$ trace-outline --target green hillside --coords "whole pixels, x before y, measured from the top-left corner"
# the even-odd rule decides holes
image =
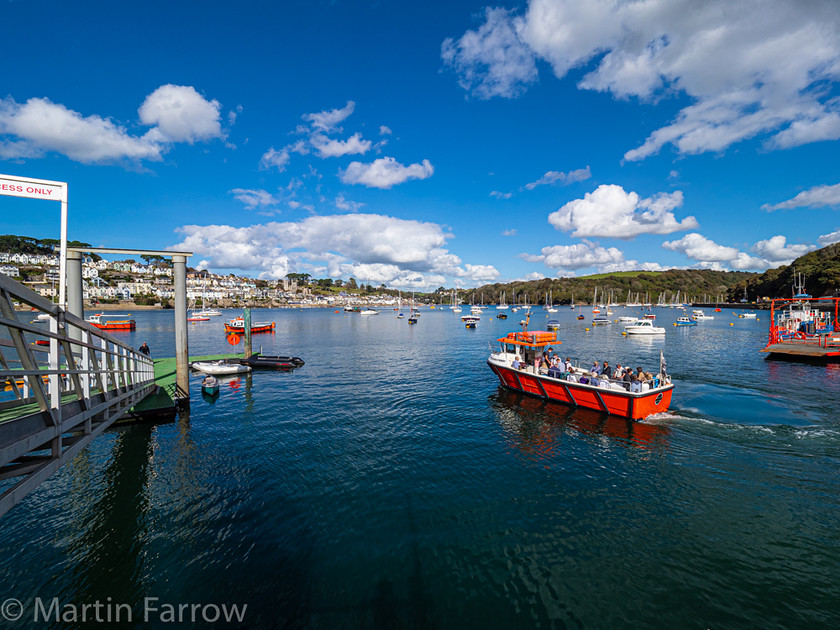
[[[573,297],[575,302],[592,302],[596,287],[600,293],[612,291],[613,300],[624,302],[629,292],[632,298],[646,299],[655,302],[661,293],[670,300],[679,292],[681,299],[692,298],[696,301],[707,299],[713,302],[720,296],[724,302],[729,295],[730,301],[735,301],[735,287],[740,286],[742,294],[744,284],[757,274],[745,272],[730,272],[706,270],[672,270],[653,272],[640,271],[599,274],[577,278],[544,279],[525,282],[486,285],[473,290],[459,291],[460,299],[465,302],[497,303],[504,291],[507,303],[512,303],[515,295],[520,304],[526,295],[529,304],[544,304],[546,294],[550,292],[554,304],[569,304]]]
[[[840,243],[836,243],[802,256],[789,265],[771,269],[759,275],[746,279],[734,287],[735,294],[742,295],[745,285],[750,299],[758,297],[792,297],[795,277],[802,273],[806,292],[816,297],[837,294],[840,290]]]

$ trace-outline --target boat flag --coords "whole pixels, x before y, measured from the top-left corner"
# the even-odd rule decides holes
[[[660,350],[660,375],[663,380],[667,377],[666,366],[666,362],[664,358],[664,355],[662,350]]]

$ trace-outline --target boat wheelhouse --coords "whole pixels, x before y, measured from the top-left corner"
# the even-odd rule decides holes
[[[579,368],[573,368],[568,372],[560,368],[550,368],[545,372],[540,369],[542,358],[547,351],[560,343],[555,332],[545,331],[510,332],[507,336],[496,340],[500,343],[499,351],[492,353],[487,360],[488,366],[497,376],[504,387],[526,394],[573,406],[591,409],[633,420],[643,419],[653,414],[666,412],[670,404],[674,386],[665,372],[665,364],[661,354],[660,373],[649,382],[626,383],[599,377]]]

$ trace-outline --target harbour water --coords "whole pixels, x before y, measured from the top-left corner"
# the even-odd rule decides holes
[[[676,387],[670,412],[636,424],[503,391],[485,362],[493,340],[517,328],[521,312],[497,321],[495,309],[486,309],[476,330],[467,330],[450,310],[424,310],[413,327],[390,310],[368,317],[325,309],[254,311],[254,321],[276,320],[276,333],[254,336],[254,349],[303,357],[307,365],[293,372],[255,372],[247,377],[223,380],[220,397],[212,403],[200,397],[200,376],[191,377],[192,409],[168,425],[138,424],[109,432],[2,518],[0,582],[4,596],[20,599],[25,613],[16,627],[30,627],[35,598],[68,604],[127,603],[133,612],[128,627],[174,627],[154,613],[144,621],[146,597],[163,604],[247,604],[243,628],[806,628],[835,626],[840,612],[840,473],[840,367],[769,361],[758,351],[767,343],[767,313],[747,321],[726,310],[692,328],[676,328],[674,309],[654,309],[667,334],[657,338],[623,337],[618,324],[594,328],[567,307],[551,317],[561,319],[559,353],[588,365],[598,359],[656,370],[663,349]],[[172,311],[136,312],[137,331],[118,334],[137,346],[147,340],[155,356],[173,356],[174,321]],[[189,326],[190,354],[228,351],[221,321],[234,314]],[[103,627],[52,620],[37,627]],[[530,328],[542,328],[547,316],[536,308]]]

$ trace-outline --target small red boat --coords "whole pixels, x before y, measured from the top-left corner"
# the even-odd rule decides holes
[[[642,419],[653,414],[665,412],[669,407],[674,387],[666,373],[664,359],[660,363],[660,372],[652,381],[629,383],[621,382],[595,376],[583,369],[574,368],[569,372],[554,367],[544,374],[536,367],[537,361],[549,347],[560,343],[556,333],[547,331],[510,332],[506,337],[497,340],[500,344],[500,351],[491,354],[487,361],[489,367],[498,377],[503,386],[527,394],[574,406],[587,408],[634,420]],[[517,356],[522,364],[518,367],[513,367]]]
[[[135,330],[136,326],[135,320],[131,319],[129,315],[107,315],[100,313],[91,316],[86,321],[93,326],[106,331],[125,330]],[[123,318],[121,319],[103,319],[105,318]]]
[[[231,334],[245,334],[245,322],[243,317],[237,317],[225,323],[225,332]],[[264,333],[273,332],[275,328],[275,322],[267,322],[263,323],[251,323],[250,333]]]

